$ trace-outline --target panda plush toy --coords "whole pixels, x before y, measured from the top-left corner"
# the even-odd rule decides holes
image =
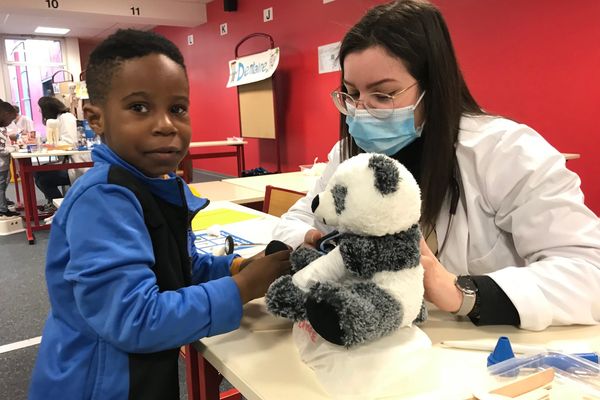
[[[266,295],[267,308],[272,313],[297,322],[307,320],[321,337],[334,344],[349,347],[373,341],[426,318],[424,303],[423,268],[420,262],[420,231],[418,226],[421,204],[419,188],[414,178],[402,164],[391,158],[380,154],[364,153],[351,158],[340,164],[324,191],[313,199],[312,208],[315,218],[339,231],[336,248],[324,254],[312,248],[300,247],[291,254],[292,274],[281,277],[270,286]]]

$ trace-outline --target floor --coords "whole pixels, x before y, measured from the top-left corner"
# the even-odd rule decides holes
[[[23,232],[0,237],[0,378],[0,391],[2,399],[21,400],[26,399],[30,376],[38,350],[38,344],[8,351],[4,346],[40,336],[49,308],[46,286],[44,276],[44,267],[49,235],[48,231],[36,232],[36,245],[29,245]],[[217,180],[230,177],[203,171],[194,170],[194,182]],[[184,364],[180,362],[180,375],[181,399],[186,399]],[[14,186],[12,183],[6,193],[10,199],[15,200]],[[223,390],[232,387],[225,382]],[[38,193],[38,199],[42,199],[41,193]]]

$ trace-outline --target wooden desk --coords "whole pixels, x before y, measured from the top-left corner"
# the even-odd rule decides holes
[[[50,228],[50,224],[40,223],[37,207],[36,191],[33,174],[36,172],[56,170],[64,170],[76,168],[84,168],[93,166],[93,162],[86,162],[72,163],[68,162],[62,163],[34,165],[31,159],[38,158],[69,156],[80,154],[90,154],[89,150],[83,151],[73,150],[69,151],[57,150],[49,150],[51,151],[29,153],[21,152],[17,152],[11,153],[11,157],[16,161],[17,167],[17,172],[20,177],[23,200],[23,205],[25,213],[25,225],[26,235],[30,245],[35,243],[34,231],[48,229]]]
[[[252,189],[222,181],[213,181],[209,182],[193,183],[188,185],[203,197],[208,198],[211,202],[218,201],[229,201],[238,204],[243,204],[263,201],[264,197],[264,191],[262,192]]]
[[[192,179],[192,160],[197,159],[201,159],[227,157],[236,157],[237,161],[237,166],[238,176],[241,176],[242,171],[245,169],[244,150],[244,145],[249,142],[243,141],[223,140],[225,141],[222,141],[191,142],[186,156],[180,165],[183,172],[183,179],[189,183]],[[222,146],[230,146],[236,149],[232,151],[220,152],[196,153],[192,153],[192,149],[199,148],[224,147]]]
[[[312,189],[318,177],[305,175],[299,171],[297,172],[293,172],[274,174],[262,175],[258,176],[237,178],[225,179],[222,181],[259,191],[264,192],[267,185],[270,185],[305,193]]]
[[[188,399],[215,400],[219,398],[218,385],[220,374],[242,393],[249,400],[322,400],[331,399],[320,385],[314,372],[302,362],[292,339],[290,325],[271,315],[266,311],[263,298],[244,305],[244,316],[239,329],[229,333],[203,339],[187,347],[186,360],[188,376]],[[419,370],[410,376],[399,376],[392,389],[398,393],[388,399],[465,399],[471,396],[474,383],[487,376],[486,363],[488,352],[452,349],[441,346],[440,341],[451,340],[496,339],[500,336],[508,336],[513,343],[545,345],[550,341],[574,341],[586,345],[590,351],[600,352],[600,325],[590,326],[553,327],[541,332],[526,331],[509,326],[497,326],[477,327],[467,320],[457,320],[452,314],[430,309],[429,319],[420,327],[431,339],[433,347],[427,350],[425,371]],[[247,234],[251,233],[257,235],[255,240],[268,241],[275,220],[271,216],[267,221],[250,220],[245,223],[238,223],[238,229],[246,228],[245,237],[255,239]],[[236,232],[228,227],[228,231]],[[210,206],[220,206],[216,203]]]

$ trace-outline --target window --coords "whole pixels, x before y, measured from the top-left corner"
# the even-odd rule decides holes
[[[36,103],[40,97],[52,94],[52,77],[55,72],[66,69],[63,57],[63,42],[57,39],[27,38],[4,38],[0,46],[5,59],[8,88],[12,102],[20,107],[21,113],[30,117],[34,121],[36,132],[44,131],[41,115]],[[60,72],[55,78],[56,82],[66,80]]]

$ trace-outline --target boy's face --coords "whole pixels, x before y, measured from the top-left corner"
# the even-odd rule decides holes
[[[149,177],[158,177],[175,170],[187,152],[191,136],[191,130],[189,114],[189,88],[187,78],[182,67],[164,55],[153,54],[125,61],[113,76],[108,94],[103,104],[86,106],[86,117],[94,130],[115,153]]]

